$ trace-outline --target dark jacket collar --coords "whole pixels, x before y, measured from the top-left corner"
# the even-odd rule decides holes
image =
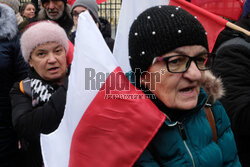
[[[64,13],[63,13],[62,17],[61,17],[57,20],[54,21],[56,22],[64,29],[67,34],[69,33],[72,28],[74,23],[73,24],[73,20],[71,14],[70,15],[71,6],[67,4],[65,7]],[[43,8],[39,11],[38,16],[38,20],[51,20],[48,17],[44,8]]]
[[[28,73],[28,77],[31,79],[37,79],[42,81],[42,82],[52,86],[55,90],[56,89],[60,86],[58,84],[51,82],[47,81],[42,78],[41,77],[34,69],[35,68],[31,68],[30,66]]]
[[[250,19],[246,18],[243,18],[243,17],[239,19],[235,24],[249,31],[250,31]]]

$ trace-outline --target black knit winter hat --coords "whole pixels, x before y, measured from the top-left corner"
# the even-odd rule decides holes
[[[130,64],[134,73],[136,68],[138,68],[142,71],[147,71],[152,62],[155,57],[161,56],[179,47],[184,46],[197,45],[201,45],[208,49],[207,37],[204,29],[200,22],[193,16],[189,13],[179,7],[171,6],[157,6],[148,9],[141,13],[133,23],[130,29],[129,38],[129,48]],[[138,79],[138,76],[135,77]]]

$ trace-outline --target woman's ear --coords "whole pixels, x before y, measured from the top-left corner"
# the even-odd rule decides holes
[[[30,58],[28,61],[28,62],[31,68],[32,66],[33,68],[33,65],[31,57]]]

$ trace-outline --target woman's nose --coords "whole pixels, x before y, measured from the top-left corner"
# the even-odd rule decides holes
[[[57,61],[55,55],[51,53],[48,55],[48,63],[55,63]]]
[[[188,69],[183,75],[185,77],[189,79],[190,80],[194,80],[194,81],[196,80],[200,80],[201,78],[201,72],[196,65],[194,61],[191,61],[191,63]]]

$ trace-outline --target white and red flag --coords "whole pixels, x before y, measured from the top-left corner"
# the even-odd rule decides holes
[[[132,166],[141,154],[161,126],[165,119],[165,115],[159,111],[149,98],[147,99],[144,93],[135,89],[125,76],[106,44],[99,30],[87,11],[79,15],[78,26],[75,42],[74,56],[70,72],[65,112],[59,128],[54,132],[48,135],[41,135],[41,141],[42,151],[45,167],[78,167],[82,166],[91,167],[125,167]]]

